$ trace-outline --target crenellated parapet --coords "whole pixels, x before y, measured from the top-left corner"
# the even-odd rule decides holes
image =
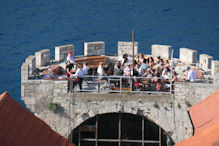
[[[161,45],[155,44],[151,46],[151,53],[153,57],[161,56],[159,57],[166,59],[171,59],[171,55],[172,47],[169,45]]]
[[[122,58],[123,56],[123,54],[129,54],[127,55],[132,56],[132,52],[133,46],[132,47],[133,43],[131,42],[127,42],[119,41],[118,44],[118,58]],[[137,55],[138,53],[138,42],[135,42],[134,45],[134,55]]]
[[[60,62],[58,61],[63,61],[67,56],[69,51],[71,51],[74,56],[74,50],[75,46],[73,44],[69,44],[69,45],[56,46],[55,49],[55,61]]]
[[[174,58],[173,61],[185,70],[187,66],[195,67],[214,79],[213,82],[195,83],[181,82],[176,82],[174,85],[174,94],[171,93],[167,94],[130,94],[129,92],[122,94],[99,93],[97,92],[89,93],[81,92],[69,93],[69,80],[51,80],[35,79],[34,77],[37,69],[49,68],[50,65],[55,64],[64,64],[64,60],[67,56],[68,52],[71,51],[74,55],[75,47],[72,43],[71,45],[55,46],[55,60],[50,60],[50,49],[45,49],[37,52],[33,55],[28,56],[21,67],[21,97],[24,101],[27,107],[39,117],[52,127],[56,131],[68,138],[69,131],[75,128],[83,122],[96,115],[108,113],[127,113],[144,116],[172,134],[170,135],[175,142],[181,141],[192,135],[192,125],[188,114],[189,104],[193,105],[196,104],[204,98],[212,93],[219,88],[219,61],[206,54],[200,54],[198,61],[197,57],[198,51],[186,48],[180,48],[179,59]],[[105,55],[105,42],[102,41],[98,42],[84,42],[84,56],[88,56]],[[156,44],[151,46],[151,56],[155,57],[159,56],[165,59],[171,59],[172,46],[168,45],[164,45]],[[127,53],[130,56],[132,56],[132,42],[118,42],[118,56],[107,56],[107,58],[114,59],[121,59],[123,54]],[[48,109],[48,104],[54,102],[59,102],[62,108],[62,111],[55,113]],[[138,53],[138,43],[135,41],[134,51],[136,56]],[[154,107],[155,103],[158,107]]]

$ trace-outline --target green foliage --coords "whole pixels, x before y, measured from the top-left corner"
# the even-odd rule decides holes
[[[178,102],[177,108],[178,106],[178,109],[181,109],[181,106]]]
[[[59,111],[61,107],[60,103],[53,102],[55,103],[49,103],[48,107],[49,109],[50,110],[54,112],[55,112]]]
[[[189,101],[185,101],[185,103],[187,107],[191,107],[191,105]]]
[[[154,108],[158,108],[159,107],[157,103],[154,103],[153,106]]]
[[[173,103],[171,101],[170,103],[170,107],[172,108],[173,107]]]

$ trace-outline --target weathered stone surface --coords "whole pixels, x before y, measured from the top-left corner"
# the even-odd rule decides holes
[[[219,84],[219,61],[217,60],[212,60],[211,74],[213,75],[214,79],[214,84]]]
[[[149,94],[129,95],[123,94],[91,93],[74,93],[68,94],[68,81],[37,80],[24,80],[21,85],[22,91],[22,100],[24,100],[28,108],[52,127],[56,131],[68,138],[69,133],[87,119],[91,118],[98,114],[113,113],[119,113],[117,112],[127,113],[144,116],[158,125],[168,132],[172,133],[171,137],[176,142],[183,140],[189,137],[193,134],[192,127],[188,114],[189,107],[185,103],[186,100],[192,105],[197,103],[212,93],[217,89],[219,89],[219,85],[195,83],[175,83],[175,96],[167,95]],[[49,110],[47,106],[52,102],[59,102],[63,110],[55,114]],[[158,104],[158,108],[154,107],[154,103]]]
[[[155,44],[151,46],[151,50],[152,48],[151,52],[153,57],[155,57],[160,56],[161,58],[170,59],[171,58],[171,54],[172,48],[170,45],[161,45]]]
[[[45,49],[37,52],[35,52],[36,62],[36,67],[44,66],[48,64],[50,61],[50,50],[49,49]]]
[[[206,54],[200,54],[199,60],[199,64],[202,69],[206,71],[210,71],[208,70],[211,69],[211,65],[213,58],[213,57]]]
[[[105,55],[105,42],[101,41],[97,42],[85,42],[84,45],[84,56],[89,56],[98,55],[96,56],[101,55]]]
[[[70,45],[56,46],[55,49],[55,61],[60,61],[64,60],[67,56],[69,51],[71,51],[74,56],[74,50],[75,46],[72,44],[68,44]]]
[[[27,64],[26,62],[22,64],[21,69],[21,81],[26,80],[28,80],[29,76],[29,69],[28,62]]]
[[[127,55],[132,56],[133,54],[132,53],[133,47],[133,43],[131,42],[125,42],[119,41],[118,44],[118,58],[122,59],[120,58],[122,58],[124,54],[129,54]],[[139,54],[138,53],[138,42],[134,42],[134,56],[135,55]]]
[[[28,55],[28,59],[27,57],[25,61],[28,65],[30,67],[28,68],[29,74],[29,76],[33,75],[34,72],[36,68],[36,61],[35,56],[31,55],[29,57]]]
[[[189,64],[197,63],[197,51],[195,50],[190,49],[186,48],[180,48],[180,61],[184,63]]]
[[[212,70],[211,69],[212,73],[211,71],[212,75],[214,75],[218,73],[219,73],[219,61],[217,60],[212,60],[212,66],[211,68]]]

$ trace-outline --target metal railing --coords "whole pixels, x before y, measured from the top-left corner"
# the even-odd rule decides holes
[[[166,84],[164,78],[152,77],[151,78],[138,76],[118,76],[114,75],[108,76],[101,76],[87,75],[82,77],[82,89],[79,88],[79,84],[77,81],[76,83],[74,78],[69,81],[69,91],[72,92],[86,92],[107,93],[121,93],[130,94],[134,93],[138,94],[147,93],[160,93],[158,94],[165,93],[171,93],[172,89],[172,83]],[[160,81],[159,82],[162,90],[158,90],[156,87],[157,82],[154,82],[155,78]]]

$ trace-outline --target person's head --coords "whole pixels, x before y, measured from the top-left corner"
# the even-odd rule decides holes
[[[79,64],[78,63],[77,68],[81,68],[80,69],[83,67],[81,66],[83,65]]]
[[[187,67],[187,71],[188,71],[192,68],[189,67]]]
[[[123,57],[124,58],[128,58],[128,54],[124,54]]]
[[[170,71],[169,67],[166,67],[166,71],[169,72],[170,72]]]
[[[146,64],[147,60],[148,59],[144,59],[143,62],[144,63]]]
[[[83,67],[87,66],[89,64],[87,62],[83,62]]]
[[[72,56],[72,52],[70,50],[68,53],[68,56]]]
[[[162,57],[158,56],[157,59],[160,60],[161,58]]]
[[[99,66],[103,66],[103,62],[99,62]]]
[[[136,68],[140,68],[140,65],[138,64],[135,65]]]
[[[169,64],[169,60],[165,60],[165,64]]]
[[[129,63],[128,62],[126,66],[129,68],[131,68],[131,64]]]
[[[108,66],[107,62],[104,66],[106,69]]]
[[[153,62],[153,60],[154,62],[153,57],[149,57],[149,62]]]
[[[68,66],[70,64],[70,60],[68,60],[67,62]]]
[[[142,58],[144,58],[144,54],[142,53],[140,53],[139,57]]]

